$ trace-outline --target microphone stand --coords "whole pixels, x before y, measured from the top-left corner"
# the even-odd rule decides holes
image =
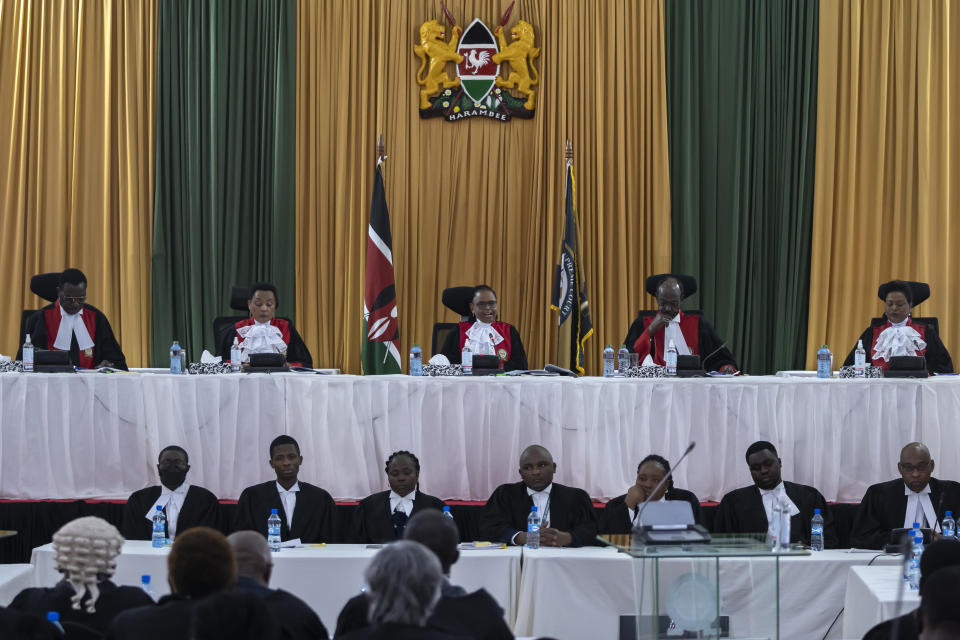
[[[678,468],[680,464],[695,447],[696,443],[692,441],[680,458],[666,474],[663,478],[650,493],[641,506],[633,520],[635,525],[640,522],[640,517],[648,504],[650,503],[651,499],[664,484],[672,475],[674,471]]]

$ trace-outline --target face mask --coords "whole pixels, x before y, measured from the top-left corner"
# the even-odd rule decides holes
[[[161,483],[168,488],[175,489],[184,483],[187,471],[182,469],[167,469],[165,470],[160,470],[159,475]]]

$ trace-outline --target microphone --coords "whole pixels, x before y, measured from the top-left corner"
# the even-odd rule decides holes
[[[633,520],[635,524],[640,522],[640,517],[651,499],[664,484],[672,475],[675,470],[694,448],[696,443],[693,440],[682,455],[653,490],[650,493],[641,505],[641,506]]]
[[[709,359],[715,355],[723,349],[728,347],[727,343],[723,342],[722,344],[709,354],[703,358],[701,362],[702,366],[706,369],[706,363]]]
[[[577,378],[579,376],[572,371],[560,367],[556,365],[551,364],[547,364],[543,367],[545,371],[558,374],[565,376]]]

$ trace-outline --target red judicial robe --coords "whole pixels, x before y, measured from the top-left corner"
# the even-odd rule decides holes
[[[287,346],[286,358],[288,363],[293,366],[313,367],[312,358],[302,339],[294,327],[286,320],[282,318],[273,318],[269,323],[280,330],[282,339]],[[235,336],[241,345],[244,340],[236,330],[232,335],[228,333],[221,353],[228,357],[232,346],[233,337]],[[235,323],[235,329],[253,325],[255,321],[252,317]]]
[[[528,369],[527,359],[523,345],[519,335],[515,328],[508,323],[496,321],[490,324],[505,340],[496,346],[497,352],[504,350],[499,354],[504,362],[504,371],[521,370]],[[473,324],[473,321],[465,321],[459,323],[458,331],[448,333],[440,352],[446,356],[451,364],[461,364],[461,352],[466,340],[466,333]]]
[[[953,373],[953,364],[949,353],[946,349],[933,326],[920,322],[914,322],[912,317],[907,317],[907,326],[911,326],[927,344],[926,349],[918,351],[917,355],[926,357],[928,372],[933,373]],[[893,324],[884,315],[879,323],[872,324],[860,336],[866,352],[866,363],[882,368],[885,372],[889,367],[889,363],[884,359],[874,357],[874,348],[881,333]],[[844,362],[844,366],[852,366],[855,361],[855,345]]]
[[[736,369],[740,369],[732,355],[709,322],[699,314],[680,311],[680,330],[692,354],[701,355],[704,369],[716,371],[728,363]],[[655,334],[652,341],[648,329],[657,314],[641,312],[629,329],[624,344],[638,354],[641,363],[648,354],[652,356],[655,363],[665,367],[664,352],[664,339],[665,327],[661,327]],[[651,342],[653,343],[651,355]]]

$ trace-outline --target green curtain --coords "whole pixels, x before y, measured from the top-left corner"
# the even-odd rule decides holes
[[[194,361],[204,348],[215,350],[212,321],[220,315],[248,315],[229,308],[230,286],[264,280],[275,282],[279,295],[278,315],[294,318],[295,236],[296,0],[161,0],[159,6],[156,162],[152,280],[152,361],[155,366],[166,366],[169,343],[177,338]]]
[[[818,0],[666,0],[666,63],[673,271],[695,275],[700,290],[684,307],[702,309],[728,343],[744,371],[759,374],[803,366],[806,336],[816,131]]]

